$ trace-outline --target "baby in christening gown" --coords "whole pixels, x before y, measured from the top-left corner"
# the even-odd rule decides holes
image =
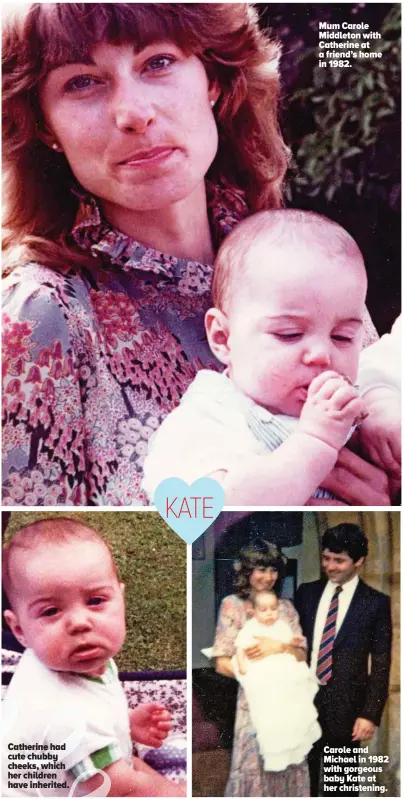
[[[253,596],[254,615],[244,626],[236,638],[236,654],[233,659],[235,674],[245,692],[265,771],[282,771],[290,765],[301,763],[311,749],[314,742],[321,737],[321,729],[317,720],[317,712],[313,701],[318,689],[317,681],[305,662],[298,662],[294,656],[286,652],[266,656],[257,660],[247,658],[245,649],[257,643],[256,637],[265,637],[287,644],[294,638],[290,625],[279,618],[278,599],[273,591],[262,591]]]

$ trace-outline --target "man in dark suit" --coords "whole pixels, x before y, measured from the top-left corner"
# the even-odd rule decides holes
[[[325,795],[319,793],[320,769],[325,746],[354,748],[360,746],[360,741],[370,740],[380,722],[387,697],[391,659],[391,618],[389,597],[365,584],[358,574],[368,552],[368,543],[365,535],[357,525],[344,523],[326,531],[322,539],[322,566],[326,579],[300,585],[294,602],[299,615],[303,633],[307,640],[311,669],[320,681],[320,687],[315,700],[323,736],[314,746],[309,756],[309,764],[312,796]],[[334,796],[348,795],[337,790],[332,792]],[[346,749],[345,756],[350,756]]]

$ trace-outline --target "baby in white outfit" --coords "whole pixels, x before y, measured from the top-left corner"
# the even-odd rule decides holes
[[[317,720],[317,713],[313,700],[318,688],[317,679],[311,674],[307,663],[297,661],[293,655],[288,653],[274,654],[258,659],[248,659],[244,650],[256,643],[256,637],[266,637],[288,644],[294,636],[290,626],[279,618],[278,599],[273,591],[262,591],[253,596],[254,617],[248,620],[236,638],[236,654],[233,659],[234,671],[246,694],[252,723],[255,730],[265,771],[282,771],[290,765],[301,763],[311,749],[314,742],[321,737],[321,729]]]
[[[362,254],[351,236],[337,224],[318,215],[292,209],[262,212],[242,222],[224,241],[216,259],[213,287],[213,307],[206,313],[206,331],[213,354],[227,367],[223,373],[201,370],[182,399],[180,406],[167,417],[152,441],[144,469],[144,488],[152,502],[157,485],[167,477],[179,477],[190,483],[203,476],[215,477],[223,486],[227,505],[305,505],[331,471],[356,422],[366,416],[366,405],[355,387],[363,341],[367,279]],[[378,407],[376,402],[366,423],[367,437],[380,439],[378,464],[389,471],[399,466],[390,455],[399,449],[399,433],[385,424],[377,425]],[[387,409],[399,418],[400,406],[398,402]],[[395,448],[383,445],[398,437]]]
[[[59,516],[37,521],[17,531],[3,552],[3,582],[11,607],[3,613],[15,636],[25,649],[6,694],[3,706],[2,796],[186,796],[186,786],[166,779],[132,754],[132,740],[154,747],[161,745],[171,728],[171,715],[163,706],[155,703],[143,704],[129,711],[113,658],[121,648],[125,637],[124,585],[119,581],[117,570],[108,546],[96,532],[75,519]],[[16,760],[10,758],[10,750],[19,752],[21,772],[12,767]],[[51,773],[46,770],[50,760]]]

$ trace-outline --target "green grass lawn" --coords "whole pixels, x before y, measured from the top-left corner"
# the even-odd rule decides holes
[[[85,511],[59,514],[65,517],[76,518],[96,530],[106,539],[112,550],[121,580],[125,583],[127,637],[123,648],[116,658],[118,669],[126,670],[169,669],[186,668],[186,545],[165,523],[157,512]],[[6,541],[20,527],[39,518],[52,518],[58,514],[51,512],[16,512],[11,513],[5,537]]]

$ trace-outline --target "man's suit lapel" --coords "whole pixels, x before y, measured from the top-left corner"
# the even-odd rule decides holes
[[[334,643],[334,647],[337,647],[346,637],[352,633],[355,633],[358,618],[359,618],[366,613],[366,596],[367,592],[365,583],[359,578],[359,581],[342,624],[336,636]]]

